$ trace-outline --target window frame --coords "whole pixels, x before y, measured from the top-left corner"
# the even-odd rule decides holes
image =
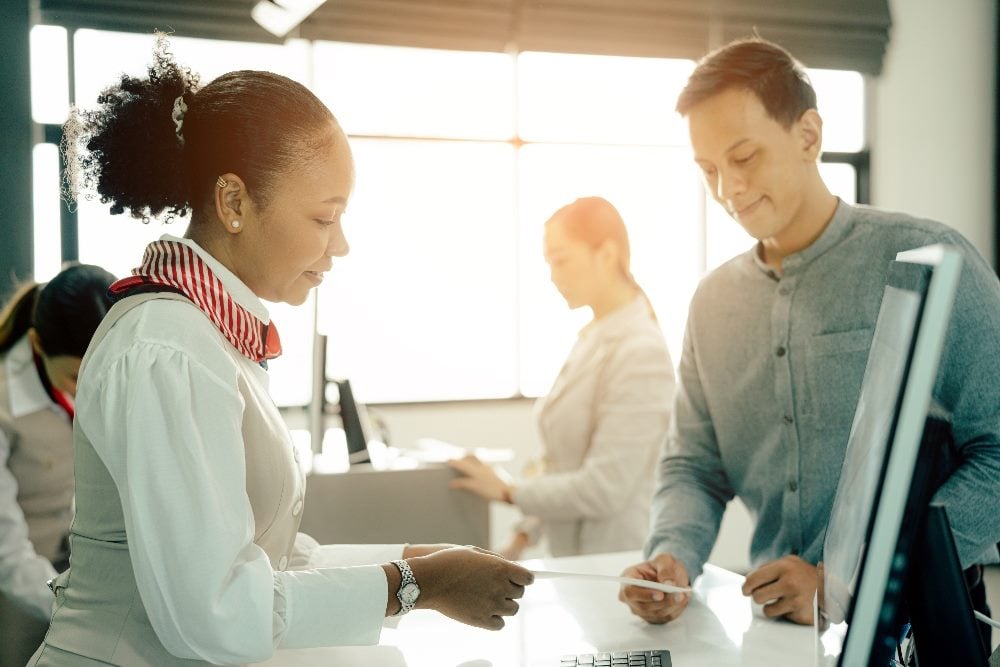
[[[513,135],[505,140],[455,137],[349,134],[349,139],[408,141],[495,143],[509,144],[514,152],[515,170],[522,149],[529,146],[567,145],[574,146],[621,147],[632,144],[609,142],[551,141],[527,140],[521,137],[515,100]],[[870,140],[866,128],[864,135],[864,148],[855,152],[822,152],[819,162],[847,164],[855,168],[856,201],[860,204],[869,204],[871,191]],[[63,262],[79,260],[78,214],[76,209],[68,206],[60,206],[61,258]],[[512,395],[503,397],[480,397],[374,402],[373,405],[426,405],[489,401],[520,401],[536,398],[521,393],[520,369],[517,370],[518,381],[516,390]],[[71,105],[76,103],[75,78],[75,44],[76,26],[52,22],[45,25],[59,25],[66,29],[67,44],[69,100]],[[59,146],[62,140],[62,126],[38,123],[31,119],[36,130],[32,148],[41,143],[50,143]],[[707,250],[704,243],[706,217],[702,206],[702,217],[699,223],[702,242],[700,264],[703,275],[706,269]],[[313,389],[313,401],[307,404],[283,406],[281,410],[294,412],[309,409],[317,397]],[[515,347],[514,359],[520,360],[522,353],[520,337],[516,335],[512,343]],[[313,365],[324,363],[323,376],[327,376],[325,362],[327,354],[314,355]],[[60,151],[59,164],[60,183],[65,181],[65,163]],[[872,91],[870,86],[864,86],[864,105],[870,106]],[[513,194],[516,201],[519,196],[519,179],[514,177]],[[516,312],[515,331],[520,331],[521,312],[519,307]],[[516,59],[521,52],[516,51],[509,54],[515,61],[515,82],[518,75]],[[314,317],[314,342],[324,337],[319,334]],[[645,147],[660,147],[660,144],[634,144]],[[516,290],[514,302],[519,303],[520,295]],[[316,40],[308,40],[310,50]],[[515,248],[519,245],[515,228]],[[515,227],[520,225],[515,217]],[[515,83],[515,95],[519,94]],[[515,216],[519,215],[515,206]],[[325,401],[322,394],[319,399]]]

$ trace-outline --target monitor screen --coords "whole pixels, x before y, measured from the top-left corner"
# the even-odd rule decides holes
[[[371,431],[366,411],[364,406],[355,402],[349,379],[335,381],[339,394],[339,409],[347,445],[349,463],[354,464],[367,463],[371,461],[368,449],[368,445],[371,439]]]
[[[831,623],[844,622],[857,585],[862,558],[866,549],[875,497],[884,469],[885,457],[900,395],[903,376],[909,359],[913,333],[921,303],[921,297],[916,293],[889,286],[885,290],[879,318],[875,330],[838,487],[824,545],[824,609]]]
[[[890,267],[824,545],[823,570],[817,613],[820,664],[859,665],[886,664],[895,644],[894,631],[906,562],[905,554],[900,558],[900,545],[910,543],[900,535],[915,527],[903,525],[904,514],[911,502],[911,484],[927,418],[961,264],[959,252],[941,245],[900,253]]]

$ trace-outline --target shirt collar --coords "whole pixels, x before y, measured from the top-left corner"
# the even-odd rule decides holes
[[[165,234],[160,240],[178,243],[190,248],[205,262],[222,283],[223,286],[236,302],[264,323],[268,324],[270,320],[268,311],[259,297],[240,279],[206,250],[189,238],[183,238]]]
[[[798,252],[786,256],[782,261],[782,272],[787,273],[805,266],[828,250],[838,244],[848,232],[851,227],[850,223],[854,210],[851,205],[838,198],[838,203],[833,216],[819,237],[810,245]],[[766,264],[761,257],[761,242],[757,242],[750,252],[756,266],[766,274],[775,278],[780,277],[774,269]]]
[[[58,407],[47,394],[35,366],[33,353],[29,339],[26,334],[10,349],[4,359],[5,371],[8,381],[8,389],[10,404],[10,414],[14,419],[45,409]]]
[[[596,338],[612,335],[620,330],[629,328],[632,322],[641,317],[650,317],[650,305],[645,295],[640,293],[632,300],[609,313],[602,318],[593,321],[583,328],[580,333],[581,338]]]

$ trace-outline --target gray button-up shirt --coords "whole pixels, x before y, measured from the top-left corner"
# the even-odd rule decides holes
[[[941,223],[840,203],[825,231],[811,246],[786,258],[780,275],[761,262],[755,248],[733,259],[704,278],[692,299],[681,361],[674,416],[660,465],[660,484],[655,497],[646,555],[669,552],[682,561],[692,579],[699,574],[712,548],[726,503],[738,494],[756,522],[750,549],[753,567],[793,553],[814,564],[819,561],[890,262],[899,251],[935,243],[951,244],[963,252],[963,268],[934,398],[951,420],[964,462],[935,497],[946,505],[962,564],[998,561],[996,543],[1000,537],[1000,512],[995,511],[1000,493],[1000,284],[990,266],[961,235]]]

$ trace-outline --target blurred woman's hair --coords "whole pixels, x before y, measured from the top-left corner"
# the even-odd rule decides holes
[[[623,276],[638,287],[631,273],[630,266],[630,244],[627,230],[622,217],[616,208],[604,198],[593,196],[578,199],[558,209],[546,222],[546,226],[558,221],[570,237],[583,242],[592,249],[596,249],[608,241],[612,241],[619,250],[620,266]]]
[[[638,290],[642,293],[649,305],[650,313],[655,318],[655,312],[647,296],[632,274],[630,265],[631,253],[628,232],[621,214],[609,201],[601,197],[592,196],[580,198],[562,207],[552,214],[545,224],[559,223],[569,236],[584,243],[595,250],[610,240],[618,249],[619,266],[622,276]]]
[[[66,268],[46,284],[28,282],[19,287],[0,313],[0,353],[5,353],[33,327],[37,333],[42,349],[47,357],[68,356],[82,358],[98,326],[112,304],[107,290],[116,278],[101,267],[84,264],[75,264]]]

